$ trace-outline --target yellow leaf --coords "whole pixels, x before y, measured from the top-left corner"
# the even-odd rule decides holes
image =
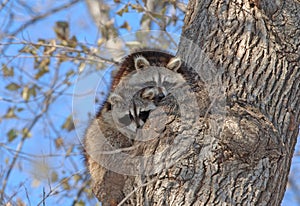
[[[56,138],[55,141],[55,145],[58,150],[62,145],[63,147],[64,142],[62,138],[60,137],[58,138]]]
[[[53,182],[57,182],[58,178],[58,175],[54,170],[51,174],[51,181]]]
[[[120,16],[124,15],[123,14],[123,13],[127,13],[129,10],[128,9],[128,5],[124,5],[126,6],[115,13],[118,14]]]
[[[137,10],[139,12],[143,12],[144,10],[144,9],[141,5],[137,4],[131,4],[132,9]]]
[[[14,72],[13,68],[8,68],[6,64],[2,64],[2,71],[4,76],[6,77],[10,76],[14,76]]]
[[[29,128],[23,128],[22,131],[23,137],[28,138],[26,137],[31,137],[32,136],[29,130],[27,129]]]
[[[66,120],[62,126],[62,128],[68,130],[66,131],[71,131],[75,128],[72,118],[71,114]]]
[[[7,85],[5,88],[9,90],[14,91],[20,88],[20,86],[19,85],[15,83],[10,83],[12,84]]]
[[[63,178],[61,181],[61,183],[62,187],[66,190],[70,190],[71,187],[70,186],[68,182],[69,179],[67,178]]]
[[[31,181],[31,186],[34,188],[36,188],[40,186],[41,182],[42,181],[38,181],[40,180],[34,178],[32,182]]]
[[[73,177],[73,178],[76,183],[80,180],[81,180],[81,176],[77,174],[76,173]]]
[[[8,137],[8,141],[11,142],[17,137],[17,131],[15,129],[11,129],[7,134]]]
[[[28,101],[30,96],[29,94],[29,90],[28,86],[25,86],[23,89],[22,94],[22,98],[26,101]]]
[[[126,20],[123,24],[123,26],[122,24],[120,28],[123,28],[128,30],[129,32],[131,29],[131,28],[127,21]]]
[[[84,203],[81,199],[78,203],[77,201],[74,206],[85,206],[85,201]]]
[[[85,62],[81,62],[79,65],[78,70],[80,74],[82,71],[84,71],[84,70],[86,66]]]
[[[28,91],[29,95],[30,96],[34,96],[35,98],[36,94],[36,87],[34,86],[30,88],[29,89],[29,93]]]
[[[73,150],[73,147],[75,146],[70,146],[66,152],[66,157],[70,155]]]
[[[16,114],[15,113],[15,108],[11,108],[13,107],[9,108],[7,112],[4,116],[4,118],[9,118],[7,119],[12,118],[17,118]]]

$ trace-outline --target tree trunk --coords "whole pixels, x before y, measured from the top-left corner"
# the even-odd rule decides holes
[[[188,144],[181,146],[178,153],[171,150],[163,155],[167,166],[156,174],[149,176],[145,175],[126,179],[123,191],[126,197],[122,203],[126,202],[130,205],[260,205],[280,205],[285,191],[292,157],[299,129],[300,111],[300,4],[298,0],[275,1],[261,0],[235,0],[231,1],[211,0],[190,0],[185,19],[178,55],[182,57],[186,64],[186,70],[180,72],[188,77],[193,86],[192,91],[199,93],[197,99],[200,109],[198,118],[189,129],[193,135],[187,136]],[[224,90],[220,88],[221,96],[209,95],[209,101],[205,101],[204,95],[211,92],[207,86],[208,80],[203,73],[194,78],[191,70],[213,72],[220,75],[220,81]],[[157,154],[167,143],[162,137],[160,140],[148,142],[143,152]],[[195,61],[203,61],[203,55],[209,58],[210,64],[202,64],[197,68]],[[214,111],[210,110],[214,104],[220,104],[223,109]],[[177,124],[173,123],[168,135],[172,135]],[[200,50],[195,49],[186,39],[191,40]],[[168,160],[172,160],[172,164],[168,165]],[[222,101],[222,93],[226,101]],[[211,70],[211,64],[216,68]]]
[[[211,143],[209,150],[211,155],[198,156],[198,164],[203,166],[194,177],[192,181],[198,183],[193,195],[195,205],[205,204],[212,205],[226,204],[231,205],[280,205],[285,191],[292,158],[299,130],[300,92],[300,2],[296,0],[278,1],[256,0],[233,1],[203,0],[205,1],[190,0],[182,35],[196,43],[211,59],[218,69],[223,68],[222,81],[226,88],[226,115],[220,139],[213,137],[211,132],[207,137]],[[189,53],[185,47],[180,47],[179,54]],[[213,152],[213,146],[218,147],[219,151]],[[190,199],[185,197],[185,203]]]
[[[185,20],[182,36],[193,41],[207,55],[218,70],[222,71],[222,82],[225,87],[226,105],[226,116],[215,114],[208,114],[205,118],[205,127],[202,126],[183,159],[178,160],[176,164],[157,175],[145,178],[135,177],[136,195],[129,197],[131,203],[141,205],[280,205],[285,191],[292,157],[299,129],[300,95],[300,2],[296,0],[278,1],[257,0],[231,1],[209,0],[190,0]],[[183,40],[180,45],[178,54],[185,57],[187,61],[194,59],[197,55]]]

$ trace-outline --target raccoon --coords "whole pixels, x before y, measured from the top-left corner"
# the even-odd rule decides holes
[[[142,128],[149,116],[150,112],[156,108],[159,105],[160,101],[168,95],[172,95],[175,89],[179,89],[185,82],[182,76],[176,72],[181,64],[181,60],[175,57],[170,59],[169,63],[166,66],[166,68],[151,66],[147,59],[141,56],[134,57],[134,63],[136,71],[124,78],[120,83],[113,93],[109,96],[108,100],[112,106],[113,110],[113,116],[116,124],[122,133],[130,138],[136,138],[137,130]]]
[[[185,93],[178,93],[180,89],[185,87],[186,82],[184,76],[177,71],[182,70],[182,62],[179,58],[165,52],[151,49],[152,50],[145,50],[137,51],[127,56],[120,64],[118,71],[113,77],[113,81],[110,93],[106,101],[100,109],[96,116],[88,127],[84,139],[84,144],[86,165],[91,175],[92,183],[92,188],[95,195],[104,206],[110,206],[117,205],[125,196],[126,192],[124,186],[126,181],[131,181],[132,177],[122,174],[117,173],[117,168],[113,172],[110,166],[113,164],[122,166],[123,162],[118,160],[118,150],[130,155],[138,154],[133,151],[136,141],[143,141],[149,137],[159,137],[160,133],[165,130],[165,124],[173,121],[179,114],[179,110],[175,102],[176,98],[180,99],[184,99]],[[107,157],[106,153],[112,154]],[[132,205],[132,203],[127,203],[127,205]],[[128,170],[133,169],[129,167]]]

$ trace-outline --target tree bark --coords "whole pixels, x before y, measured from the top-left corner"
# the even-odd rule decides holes
[[[269,1],[265,0],[253,1],[224,1],[210,0],[198,1],[190,0],[182,35],[196,43],[211,59],[216,64],[218,69],[223,68],[222,81],[226,89],[226,109],[227,113],[221,133],[220,139],[216,139],[210,134],[208,138],[213,142],[218,142],[218,152],[212,152],[213,147],[209,149],[213,154],[209,157],[199,157],[203,169],[199,171],[200,175],[196,201],[198,203],[213,205],[225,204],[234,205],[280,205],[285,191],[292,158],[299,130],[300,94],[300,2],[295,0],[279,1]],[[186,48],[180,47],[179,54],[187,53]]]
[[[197,100],[201,108],[205,108],[207,112],[201,112],[196,122],[188,129],[194,131],[188,145],[182,145],[184,152],[180,151],[180,156],[176,156],[175,151],[163,154],[165,160],[172,159],[173,163],[151,176],[140,176],[126,179],[123,191],[126,197],[122,203],[134,205],[280,205],[285,191],[292,157],[299,129],[300,111],[300,2],[296,0],[277,1],[257,0],[235,0],[231,1],[211,0],[190,0],[187,10],[182,34],[183,38],[180,44],[178,53],[185,61],[187,66],[185,70],[179,71],[186,76],[199,93]],[[188,66],[202,55],[207,56],[220,76],[226,101],[222,103],[225,109],[221,112],[210,112],[211,104],[218,102],[218,97],[209,101],[199,98],[210,90],[206,86],[207,80],[201,75],[195,79],[192,70],[198,69],[205,72],[205,68],[193,68]],[[155,154],[168,144],[162,136],[159,140],[149,142],[143,146],[143,154]],[[172,127],[166,129],[164,134],[171,136],[180,122],[174,121]],[[185,38],[189,39],[203,51],[201,55]]]
[[[201,48],[219,70],[223,70],[222,75],[222,82],[225,87],[226,105],[226,117],[215,114],[208,115],[202,123],[192,145],[187,150],[184,158],[180,159],[177,163],[159,174],[147,178],[135,177],[136,194],[128,198],[129,202],[139,205],[280,205],[285,191],[292,158],[299,129],[300,97],[300,2],[296,0],[279,1],[255,0],[222,1],[218,0],[190,0],[186,14],[182,36],[192,41]],[[181,42],[178,54],[192,60],[196,55],[185,43]],[[221,118],[223,124],[218,123]]]

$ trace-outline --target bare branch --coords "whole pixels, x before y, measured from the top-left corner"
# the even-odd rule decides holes
[[[14,37],[21,32],[26,28],[31,25],[35,23],[40,20],[44,19],[44,18],[54,14],[65,9],[70,7],[81,1],[82,0],[72,0],[72,1],[66,4],[59,6],[48,11],[43,14],[33,17],[32,19],[19,27],[9,34],[9,35]],[[5,46],[0,52],[3,53],[5,53],[7,46]],[[9,40],[10,43],[13,40]]]

